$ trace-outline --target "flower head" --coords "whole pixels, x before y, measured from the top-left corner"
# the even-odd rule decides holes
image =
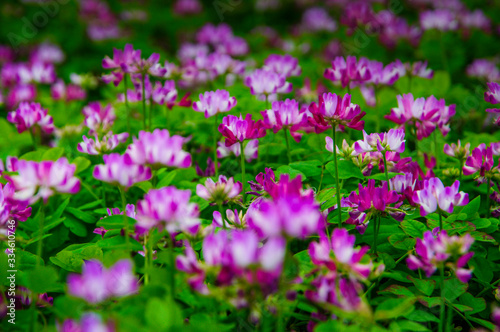
[[[297,131],[307,124],[307,115],[304,109],[299,109],[299,105],[297,101],[288,99],[284,101],[276,101],[272,103],[272,109],[263,111],[261,113],[263,117],[263,121],[262,123],[265,128],[272,129],[274,133],[275,133],[284,128],[289,129],[291,135],[298,143],[302,135]]]
[[[226,138],[225,145],[228,147],[238,142],[243,142],[246,140],[254,139],[264,137],[266,133],[265,129],[262,124],[262,120],[256,121],[252,120],[252,114],[247,114],[244,120],[241,115],[238,117],[233,115],[229,115],[223,118],[221,123],[218,128],[219,132]]]
[[[211,178],[207,178],[205,185],[197,184],[196,191],[197,195],[206,200],[215,203],[220,204],[237,199],[242,190],[242,186],[241,182],[234,182],[234,178],[227,179],[224,175],[220,175],[218,181],[214,182]]]
[[[188,140],[181,136],[175,135],[171,136],[168,130],[155,129],[152,133],[144,131],[139,131],[139,137],[134,139],[133,143],[129,145],[126,152],[130,157],[133,163],[141,165],[148,165],[154,168],[165,167],[169,167],[186,168],[191,166],[192,160],[191,155],[182,149],[183,144]]]
[[[47,110],[42,108],[39,103],[27,102],[21,102],[19,106],[16,111],[10,112],[7,117],[8,121],[15,124],[17,129],[19,133],[21,133],[36,126],[40,128],[44,132],[48,134],[52,133],[54,130],[53,118],[49,115]]]
[[[347,58],[341,57],[336,57],[332,62],[332,67],[325,70],[324,75],[325,78],[337,83],[340,83],[343,88],[347,87],[351,82],[362,82],[367,80],[371,78],[371,73],[369,69],[366,64],[361,61],[358,62],[355,56],[348,56]]]
[[[45,202],[56,193],[69,193],[74,194],[78,192],[80,188],[80,180],[74,176],[76,168],[75,164],[69,164],[66,158],[61,158],[56,161],[44,161],[38,162],[22,160],[18,160],[18,175],[6,176],[13,187],[15,191],[13,197],[15,200],[28,202],[30,205],[42,198]]]
[[[103,132],[110,130],[116,118],[113,107],[110,103],[104,107],[98,102],[92,102],[83,108],[82,112],[85,117],[84,123],[89,129],[89,133],[91,134]]]
[[[461,237],[455,235],[449,237],[446,231],[435,228],[432,232],[427,230],[424,234],[423,239],[418,238],[415,249],[417,256],[411,254],[407,260],[408,268],[413,270],[422,269],[428,278],[440,267],[449,266],[455,273],[458,279],[463,283],[467,283],[471,277],[472,273],[471,269],[465,269],[465,266],[474,253],[468,251],[475,240],[468,233]]]
[[[301,72],[301,68],[298,63],[298,60],[290,55],[286,54],[287,55],[270,54],[264,62],[265,66],[264,68],[271,70],[286,77],[296,76],[300,76]]]
[[[117,153],[108,154],[103,156],[104,164],[96,165],[93,172],[93,176],[98,180],[118,185],[124,188],[128,188],[136,183],[148,180],[151,178],[151,169],[146,167],[143,165],[139,165],[133,162],[129,154],[121,155]]]
[[[87,138],[84,134],[83,138],[83,142],[79,143],[78,144],[77,148],[79,152],[91,155],[97,155],[104,154],[110,152],[116,148],[119,144],[127,141],[129,134],[127,133],[123,133],[114,135],[110,130],[100,141],[97,134],[95,134],[95,140],[91,138]]]
[[[420,205],[420,212],[422,216],[424,216],[430,213],[434,212],[438,209],[452,214],[454,206],[465,206],[469,201],[468,194],[460,191],[459,190],[460,183],[457,179],[451,187],[445,187],[439,178],[431,178],[424,181],[422,189],[417,191],[413,194],[413,200],[415,203]]]
[[[404,130],[400,129],[398,130],[394,129],[390,129],[388,133],[375,133],[368,135],[363,129],[363,140],[359,140],[354,144],[355,150],[358,153],[376,151],[380,152],[391,151],[400,153],[404,152],[405,146],[405,139],[404,141],[405,134]]]
[[[200,100],[193,103],[193,109],[198,112],[204,112],[206,118],[210,117],[219,113],[228,112],[235,106],[237,102],[235,97],[230,97],[229,93],[225,90],[216,90],[215,92],[209,91],[199,95]]]
[[[342,97],[338,95],[330,93],[325,93],[320,96],[318,104],[313,103],[309,106],[309,110],[313,117],[309,117],[309,122],[316,128],[316,132],[321,132],[333,126],[339,126],[340,130],[344,130],[345,126],[357,130],[362,130],[364,127],[364,121],[361,120],[366,113],[361,111],[359,105],[351,103],[351,95],[347,94]]]
[[[138,288],[138,280],[133,274],[133,267],[131,261],[127,260],[123,260],[119,261],[109,269],[104,268],[101,262],[94,260],[84,262],[81,275],[71,273],[68,277],[68,290],[69,294],[83,299],[90,303],[99,303],[109,298],[116,297],[123,297],[137,292]]]
[[[165,187],[163,188],[150,190],[137,204],[137,213],[136,217],[137,221],[136,227],[141,231],[147,231],[153,227],[157,227],[160,231],[165,229],[171,234],[175,232],[184,231],[192,233],[196,233],[197,229],[200,224],[199,215],[199,210],[197,205],[189,202],[191,195],[191,190],[180,190],[174,187]]]
[[[278,93],[288,93],[292,91],[292,87],[291,83],[286,82],[286,78],[285,75],[277,73],[274,71],[266,69],[257,69],[245,78],[245,85],[250,87],[252,95],[262,95],[267,96],[272,95]]]

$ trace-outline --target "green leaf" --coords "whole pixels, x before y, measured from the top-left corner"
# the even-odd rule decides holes
[[[419,297],[418,299],[421,304],[429,308],[437,306],[439,306],[441,303],[442,302],[440,297]]]
[[[81,244],[71,245],[67,247],[62,251],[58,253],[55,257],[50,257],[50,261],[54,264],[66,270],[75,272],[79,272],[84,260],[96,259],[102,261],[103,253],[101,248],[94,244],[84,243],[86,244]]]
[[[471,222],[476,228],[477,229],[482,229],[487,228],[491,225],[491,221],[489,219],[485,218],[481,218],[479,219],[475,219],[475,220]]]
[[[91,163],[87,158],[83,157],[77,157],[71,162],[76,165],[75,175],[87,169],[91,164]]]
[[[391,245],[396,248],[399,249],[403,250],[408,251],[414,248],[415,246],[416,240],[409,237],[403,234],[394,234],[390,236],[389,236],[388,240]]]
[[[481,198],[482,197],[478,196],[477,197],[468,203],[460,212],[463,213],[467,214],[467,218],[469,219],[473,219],[474,215],[478,212],[480,206]]]
[[[378,294],[393,294],[399,296],[409,297],[413,297],[414,295],[412,291],[411,291],[406,287],[399,285],[392,285],[380,291],[378,291]]]
[[[156,188],[160,188],[165,187],[170,185],[176,176],[177,174],[176,170],[172,170],[174,171],[169,172],[163,176],[159,182],[157,183]]]
[[[56,148],[52,148],[44,152],[42,156],[42,160],[48,160],[55,161],[62,157],[64,153],[64,148],[60,147],[54,147]]]
[[[380,173],[366,177],[366,179],[372,179],[382,181],[386,181],[385,173]],[[388,178],[391,179],[398,175],[403,175],[403,173],[398,173],[388,172]]]
[[[403,220],[400,225],[403,230],[407,235],[412,237],[415,238],[422,238],[424,232],[428,230],[427,229],[426,225],[416,220],[410,220]]]
[[[346,179],[353,178],[364,179],[363,175],[357,166],[355,166],[352,162],[344,160],[339,160],[338,163],[339,179]],[[331,175],[335,178],[335,165],[333,161],[331,162],[327,163],[326,168]]]
[[[472,308],[473,310],[469,312],[467,312],[468,315],[480,312],[486,309],[486,301],[482,298],[475,298],[472,294],[468,293],[464,293],[466,294],[461,295],[459,299],[459,302],[464,305]]]
[[[169,301],[168,303],[157,298],[153,298],[148,301],[145,310],[145,318],[148,325],[151,328],[158,331],[163,331],[169,328],[183,324],[182,323],[182,314],[180,310],[177,305],[173,302]]]
[[[58,274],[54,268],[49,266],[39,266],[34,269],[28,271],[30,272],[25,274],[27,279],[27,287],[32,291],[36,293],[43,293],[62,290],[62,286],[57,282],[58,278]]]
[[[98,220],[96,225],[99,227],[103,227],[107,230],[116,229],[120,229],[125,227],[125,223],[126,221],[129,227],[133,226],[136,222],[136,220],[127,216],[121,215],[111,215],[113,216],[106,217],[102,219]]]
[[[114,236],[116,237],[106,238],[101,240],[97,242],[97,245],[102,248],[107,249],[131,249],[135,251],[139,251],[144,250],[143,246],[137,241],[135,239],[129,238],[129,245],[127,246],[125,237],[121,236]]]
[[[21,156],[19,159],[23,160],[32,161],[36,161],[38,162],[42,160],[43,151],[39,150],[35,150],[37,151],[31,151]]]
[[[444,297],[451,302],[452,302],[461,295],[465,293],[467,289],[467,284],[462,283],[456,278],[453,278],[445,280],[444,287]]]
[[[377,320],[385,320],[395,318],[404,315],[408,314],[414,310],[414,304],[417,299],[416,297],[411,297],[407,298],[402,298],[388,299],[382,302],[377,308],[373,317]]]
[[[419,279],[408,276],[408,279],[412,281],[416,288],[425,295],[430,296],[431,296],[435,288],[436,284],[437,283],[433,280],[429,279]]]
[[[151,182],[147,181],[142,181],[144,182],[139,182],[134,184],[135,187],[139,188],[145,192],[146,193],[153,187]]]
[[[299,171],[306,176],[309,177],[321,175],[321,162],[317,160],[307,160],[305,161],[295,162],[290,164],[289,166],[294,169]]]
[[[418,323],[406,320],[398,320],[397,322],[393,322],[391,325],[391,327],[392,327],[394,323],[401,329],[404,331],[431,331],[424,326]]]
[[[282,174],[289,174],[292,179],[297,177],[299,174],[302,178],[302,180],[305,180],[307,178],[305,174],[298,170],[288,165],[285,165],[278,167],[276,171],[275,172],[276,179],[279,179]]]
[[[470,316],[466,317],[471,321],[475,322],[487,328],[492,331],[496,329],[496,328],[495,324],[494,324],[489,321],[477,318]]]
[[[80,223],[77,219],[71,217],[67,217],[63,222],[65,226],[69,228],[72,233],[80,237],[85,237],[87,234],[87,230],[85,226]]]
[[[486,283],[490,283],[492,280],[494,275],[493,274],[493,267],[487,259],[477,256],[471,258],[469,262],[469,266],[473,267],[474,269],[472,274],[480,280]]]
[[[426,311],[420,310],[415,310],[409,314],[404,316],[406,318],[413,321],[422,322],[434,322],[438,323],[439,322],[439,318]]]
[[[70,213],[74,216],[80,220],[90,224],[95,224],[97,219],[92,215],[88,213],[72,207],[69,207],[65,210]]]

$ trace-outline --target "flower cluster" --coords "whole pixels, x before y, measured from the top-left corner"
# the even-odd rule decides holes
[[[446,231],[435,228],[432,232],[427,230],[424,234],[423,239],[417,238],[416,251],[417,256],[411,254],[407,260],[408,268],[413,270],[422,269],[429,278],[439,268],[449,267],[456,275],[461,282],[466,283],[469,281],[472,275],[472,270],[464,268],[474,253],[469,251],[474,239],[468,233],[460,237],[456,235],[449,236]]]
[[[439,178],[431,178],[424,181],[422,189],[417,191],[413,195],[413,201],[420,206],[420,212],[422,216],[424,216],[437,210],[452,213],[454,206],[461,206],[466,205],[469,201],[468,194],[460,191],[459,190],[460,183],[457,179],[451,187],[445,187]]]
[[[108,269],[104,268],[101,262],[95,260],[91,260],[85,262],[82,268],[82,275],[70,274],[67,281],[68,289],[68,293],[73,296],[81,298],[92,304],[100,303],[108,299],[127,296],[136,293],[138,289],[138,281],[133,272],[133,267],[131,261],[127,260],[123,260],[116,262],[113,266]]]
[[[38,127],[45,133],[49,134],[53,132],[55,128],[53,122],[53,118],[49,115],[47,110],[42,108],[39,103],[27,102],[21,102],[19,106],[16,111],[10,112],[7,117],[8,121],[15,124],[18,131],[20,133],[30,129],[33,130],[34,127]]]

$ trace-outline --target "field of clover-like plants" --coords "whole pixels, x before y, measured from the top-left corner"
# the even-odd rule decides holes
[[[495,1],[438,0],[398,1],[231,0],[122,1],[91,0],[7,1],[0,5],[0,331],[110,332],[115,331],[500,331],[500,108],[500,5]]]

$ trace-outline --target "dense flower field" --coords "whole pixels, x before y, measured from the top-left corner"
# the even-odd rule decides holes
[[[0,331],[440,331],[500,331],[500,112],[499,27],[500,7],[492,1],[292,0],[178,0],[166,3],[159,1],[25,1],[0,2],[0,292]]]

